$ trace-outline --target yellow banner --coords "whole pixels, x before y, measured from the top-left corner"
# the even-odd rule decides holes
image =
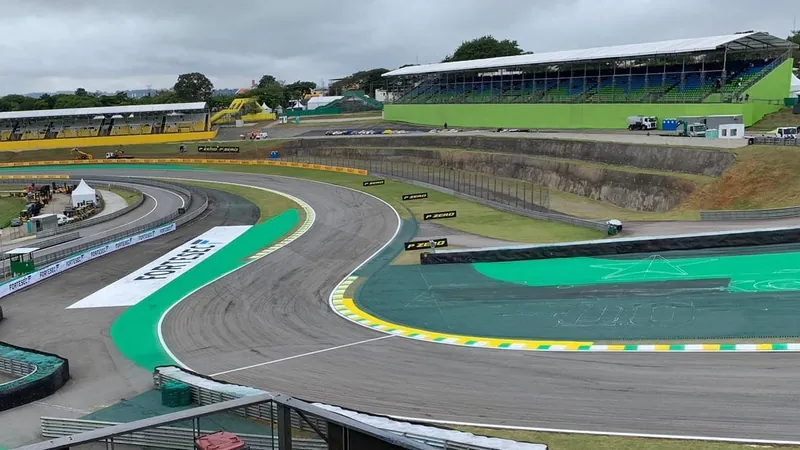
[[[42,179],[67,179],[71,178],[67,175],[44,175],[40,174],[34,175],[16,174],[14,175],[0,175],[0,179],[6,180],[21,179],[19,180]]]
[[[145,159],[130,159],[118,160],[114,159],[84,160],[29,161],[0,163],[0,168],[15,167],[24,167],[58,165],[103,164],[163,164],[167,163],[176,164],[200,164],[223,165],[257,165],[298,168],[315,170],[354,174],[363,176],[368,175],[368,171],[354,168],[314,164],[267,160],[244,160],[240,159],[234,160],[229,159],[165,158],[160,159],[152,158]],[[54,176],[41,176],[41,178],[57,178]],[[58,177],[69,178],[67,175]],[[30,179],[31,176],[24,176]]]

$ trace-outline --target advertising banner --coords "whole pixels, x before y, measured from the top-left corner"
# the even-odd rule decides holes
[[[161,227],[91,249],[87,251],[70,257],[47,266],[42,269],[18,278],[4,284],[0,285],[0,298],[25,288],[31,285],[77,266],[93,259],[126,247],[154,238],[176,230],[176,226],[174,222]]]
[[[454,210],[452,211],[435,212],[429,213],[423,213],[423,220],[433,220],[449,218],[453,218],[457,217],[457,211]]]
[[[71,305],[68,309],[133,306],[138,303],[184,274],[233,241],[248,230],[251,226],[224,226],[214,228],[190,241],[183,244],[161,257],[115,282]]]

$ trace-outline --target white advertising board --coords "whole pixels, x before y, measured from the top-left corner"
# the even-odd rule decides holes
[[[199,264],[246,232],[251,226],[225,226],[213,228],[192,240],[183,244],[145,266],[71,305],[66,309],[115,307],[133,306],[157,291],[161,289]]]
[[[172,223],[123,239],[91,249],[85,252],[78,254],[57,262],[46,267],[24,276],[13,280],[0,286],[0,298],[4,297],[57,274],[104,255],[138,243],[158,237],[170,232],[175,231],[176,227],[175,223]]]

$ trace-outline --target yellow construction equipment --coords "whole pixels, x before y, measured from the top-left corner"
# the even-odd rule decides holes
[[[94,158],[91,154],[81,151],[77,148],[72,148],[71,153],[75,155],[77,160],[78,159],[83,160],[89,160]]]

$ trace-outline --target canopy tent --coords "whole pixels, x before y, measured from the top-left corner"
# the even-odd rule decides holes
[[[95,204],[96,198],[95,190],[90,187],[82,178],[77,187],[72,191],[71,196],[72,205],[75,207],[84,202],[88,203]]]
[[[799,96],[800,96],[800,80],[796,75],[792,74],[791,76],[790,87],[790,97]]]

